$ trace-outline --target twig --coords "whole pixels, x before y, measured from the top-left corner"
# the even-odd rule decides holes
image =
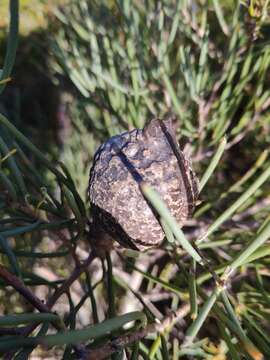
[[[113,354],[126,347],[134,342],[139,340],[151,333],[163,333],[168,327],[172,327],[178,321],[183,318],[188,314],[190,310],[190,304],[185,304],[184,306],[180,307],[177,311],[166,317],[160,322],[152,323],[143,329],[140,330],[129,335],[124,335],[120,336],[113,340],[109,341],[104,345],[98,349],[88,350],[84,355],[83,360],[100,360],[104,359]]]
[[[42,312],[50,312],[50,308],[46,305],[35,296],[22,282],[18,277],[10,273],[6,268],[1,265],[0,266],[0,276],[7,284],[11,286],[15,289],[31,304],[37,309]]]
[[[79,277],[88,267],[94,259],[97,256],[92,252],[91,252],[87,259],[78,266],[76,266],[69,278],[58,288],[52,296],[47,302],[47,306],[51,309],[61,295],[65,293],[67,291],[74,281],[76,281]]]
[[[85,261],[75,268],[70,276],[55,292],[52,296],[47,302],[46,305],[42,303],[41,303],[45,312],[50,312],[52,308],[60,296],[66,292],[68,292],[67,291],[74,281],[76,281],[79,277],[87,268],[95,258],[96,256],[92,251]],[[38,324],[32,324],[26,327],[25,327],[21,333],[22,336],[27,336],[34,331]],[[15,351],[12,351],[7,354],[6,354],[4,359],[6,360],[10,360],[13,358],[14,352]],[[27,289],[31,296],[37,299],[37,300],[40,304],[40,300],[38,299]],[[18,290],[19,291],[20,290],[16,288],[16,290]],[[36,308],[38,308],[37,305]],[[0,275],[1,277],[1,272]]]

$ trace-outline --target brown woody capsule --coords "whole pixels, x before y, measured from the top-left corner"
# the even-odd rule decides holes
[[[99,147],[95,155],[93,165],[90,172],[89,196],[93,213],[93,235],[97,241],[101,241],[100,245],[96,244],[98,248],[102,243],[101,237],[102,233],[106,237],[110,236],[126,247],[143,250],[160,245],[165,236],[157,215],[151,206],[141,193],[139,185],[140,181],[145,181],[156,189],[181,227],[190,215],[194,207],[198,194],[197,178],[191,168],[190,163],[178,146],[172,119],[163,121],[153,119],[142,129],[137,129],[112,137]]]

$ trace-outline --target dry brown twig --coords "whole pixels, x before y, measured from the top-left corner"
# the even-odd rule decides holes
[[[40,301],[29,289],[25,287],[17,277],[11,274],[2,266],[0,266],[0,276],[10,285],[14,288],[21,294],[37,309],[42,312],[51,312],[52,308],[58,299],[65,293],[66,293],[74,281],[76,281],[80,276],[90,265],[96,256],[92,251],[86,260],[76,266],[72,273],[69,277],[55,292],[48,300],[46,304]],[[25,327],[20,332],[22,336],[27,336],[33,332],[39,324],[35,323]],[[14,350],[5,355],[4,360],[11,360],[14,354]]]
[[[26,287],[25,286],[18,277],[10,273],[4,266],[0,265],[0,276],[7,284],[11,286],[19,292],[29,303],[33,305],[33,307],[37,309],[41,312],[50,312],[50,310],[47,305],[46,305],[39,299]]]
[[[88,350],[85,354],[83,358],[85,360],[102,360],[124,348],[133,343],[147,336],[148,334],[155,333],[163,334],[168,328],[173,327],[176,322],[183,318],[188,314],[190,310],[190,304],[186,304],[181,307],[175,312],[167,316],[161,321],[156,322],[150,324],[143,329],[137,331],[133,333],[128,335],[123,335],[116,338],[118,339],[111,340],[98,349]]]

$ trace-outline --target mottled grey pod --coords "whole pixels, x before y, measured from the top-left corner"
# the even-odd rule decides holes
[[[158,192],[181,227],[192,212],[198,195],[198,182],[190,163],[178,146],[172,119],[163,121],[159,120],[152,120],[142,129],[137,129],[112,137],[99,147],[95,155],[93,165],[90,171],[89,194],[93,216],[93,229],[96,239],[98,234],[105,233],[126,247],[143,250],[160,245],[165,236],[157,215],[140,191],[139,182],[144,181],[153,186]]]

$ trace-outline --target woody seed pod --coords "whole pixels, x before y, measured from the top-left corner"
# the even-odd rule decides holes
[[[160,245],[165,236],[157,215],[142,193],[139,186],[140,181],[147,182],[157,191],[178,223],[181,228],[185,221],[192,213],[198,194],[197,179],[191,167],[190,161],[186,157],[177,144],[172,118],[164,121],[158,120],[152,120],[142,129],[137,129],[112,137],[99,147],[94,157],[94,162],[90,172],[89,191],[89,196],[93,213],[93,230],[96,241],[103,236],[112,238],[127,247],[139,250],[143,250]],[[102,246],[101,243],[95,246]]]

